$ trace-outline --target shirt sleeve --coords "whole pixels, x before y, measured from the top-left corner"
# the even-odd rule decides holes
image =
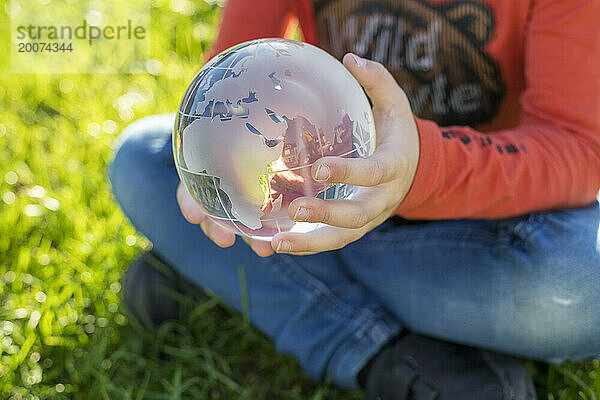
[[[283,37],[293,15],[291,0],[227,0],[222,11],[222,17],[218,35],[210,53],[209,58],[234,45],[246,41],[268,37]]]
[[[468,127],[440,127],[433,122],[416,118],[420,139],[420,152],[418,168],[411,189],[395,213],[406,218],[430,219],[477,218],[497,218],[514,216],[535,211],[590,205],[597,196],[600,182],[600,0],[534,0],[525,39],[525,88],[521,98],[521,122],[516,128],[484,134]]]

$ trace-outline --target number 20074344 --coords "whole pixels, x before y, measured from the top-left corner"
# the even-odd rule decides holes
[[[66,52],[73,52],[72,43],[61,43],[53,42],[55,43],[45,42],[40,42],[26,43],[20,42],[22,43],[18,43],[18,52],[32,52],[36,53],[47,52],[51,53]]]

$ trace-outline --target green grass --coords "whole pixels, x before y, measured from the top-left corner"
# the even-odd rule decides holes
[[[119,131],[135,118],[173,110],[214,36],[219,7],[197,0],[194,15],[185,16],[170,10],[168,0],[154,0],[152,11],[152,55],[163,67],[159,74],[103,75],[12,75],[5,61],[0,70],[0,399],[361,399],[361,392],[341,392],[329,384],[312,383],[292,358],[278,355],[270,341],[248,325],[247,318],[232,313],[215,298],[207,296],[188,306],[190,311],[183,321],[164,324],[152,332],[127,318],[120,301],[122,274],[131,260],[151,245],[127,222],[112,197],[106,174],[112,145]],[[600,396],[600,366],[598,362],[559,366],[529,363],[542,399],[590,399]],[[0,0],[0,50],[6,55],[8,28],[4,0]]]

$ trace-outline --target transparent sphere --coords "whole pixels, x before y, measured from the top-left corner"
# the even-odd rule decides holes
[[[375,130],[370,106],[362,88],[341,63],[321,49],[305,43],[281,39],[261,39],[240,44],[220,53],[205,65],[190,84],[179,107],[173,133],[174,158],[180,178],[191,196],[202,205],[209,217],[220,225],[237,234],[257,239],[270,240],[276,233],[285,231],[310,232],[323,224],[292,221],[288,215],[288,206],[296,197],[309,196],[325,199],[351,198],[359,188],[350,185],[320,183],[311,178],[311,165],[322,156],[366,157],[372,154],[375,146]]]

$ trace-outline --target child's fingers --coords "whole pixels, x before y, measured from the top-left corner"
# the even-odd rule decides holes
[[[198,224],[205,220],[206,216],[204,210],[199,203],[194,200],[184,187],[182,183],[180,183],[177,189],[176,196],[181,212],[188,222],[195,224]]]

